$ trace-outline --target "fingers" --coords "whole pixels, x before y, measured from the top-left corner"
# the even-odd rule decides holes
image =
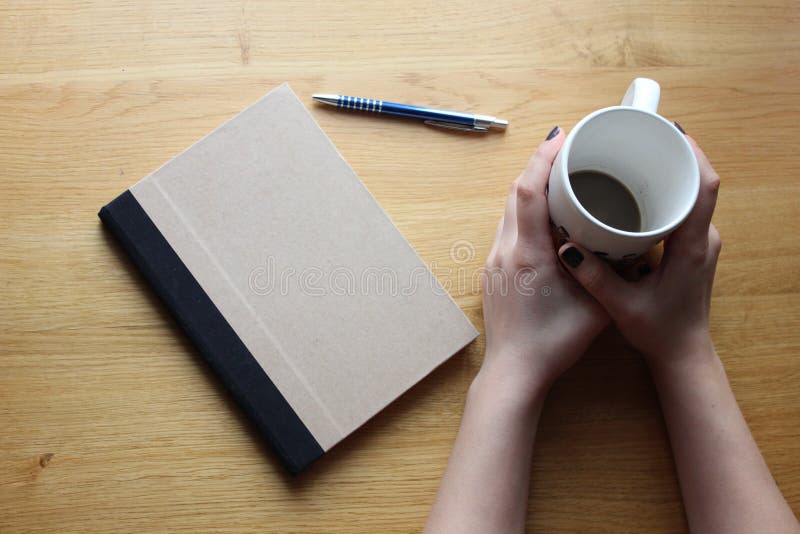
[[[662,255],[661,246],[659,245],[649,250],[632,264],[626,268],[621,272],[621,276],[627,281],[632,282],[636,282],[644,280],[651,280],[655,277],[658,277],[661,272],[660,267]]]
[[[498,246],[500,250],[506,250],[513,246],[517,238],[516,209],[517,183],[513,182],[508,193],[507,197]]]
[[[503,218],[501,217],[498,224],[496,231],[495,237],[487,259],[487,264],[490,265],[494,264],[499,246],[501,237],[502,231],[504,224]]]
[[[559,128],[554,135],[540,144],[522,174],[517,180],[516,201],[518,243],[523,247],[535,250],[545,247],[550,247],[552,242],[549,229],[549,218],[547,200],[545,192],[553,162],[563,144],[565,137],[563,131]]]
[[[687,220],[689,231],[694,232],[698,235],[706,235],[716,206],[720,184],[720,178],[711,165],[705,154],[698,145],[695,140],[688,136],[686,137],[692,147],[697,158],[700,172],[700,190],[695,207]]]
[[[709,226],[708,240],[709,258],[713,266],[715,266],[722,248],[722,242],[720,234],[713,223]]]
[[[504,215],[499,225],[495,241],[489,256],[494,259],[504,251],[509,251],[518,244],[531,253],[546,246],[552,247],[549,232],[549,219],[545,189],[553,161],[564,140],[564,135],[559,128],[554,136],[542,143],[519,178],[512,183],[506,202]]]
[[[612,268],[608,263],[574,243],[568,243],[559,248],[559,257],[563,264],[572,275],[607,311],[614,320],[623,315],[626,303],[630,300],[632,289]]]
[[[620,274],[622,278],[629,282],[636,282],[650,275],[653,271],[652,267],[645,261],[641,261],[631,265],[623,270]]]
[[[694,140],[687,135],[687,139],[694,150],[698,162],[700,174],[700,189],[696,203],[691,213],[680,227],[674,232],[669,241],[669,248],[670,255],[678,255],[688,257],[704,257],[708,246],[709,225],[716,205],[720,183],[720,179],[703,152]]]

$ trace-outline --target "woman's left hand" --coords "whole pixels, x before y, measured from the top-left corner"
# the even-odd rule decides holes
[[[546,390],[560,375],[577,361],[592,341],[610,323],[607,313],[573,278],[560,264],[551,235],[546,190],[552,164],[566,136],[560,129],[554,136],[541,144],[520,176],[513,182],[493,246],[487,260],[483,281],[483,311],[486,330],[486,356],[478,379],[490,379],[505,392],[530,398]]]

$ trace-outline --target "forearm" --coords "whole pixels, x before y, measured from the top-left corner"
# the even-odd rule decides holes
[[[426,527],[426,532],[523,532],[525,527],[532,448],[545,391],[544,387],[522,393],[507,381],[483,369],[475,379],[469,390],[460,429]]]
[[[709,340],[691,349],[692,355],[683,354],[665,363],[651,365],[672,447],[689,525],[693,532],[798,532],[798,523],[775,483],[740,411],[727,379],[723,366]]]

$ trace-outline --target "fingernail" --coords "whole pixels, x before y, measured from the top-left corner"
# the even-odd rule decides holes
[[[569,247],[561,253],[561,256],[568,265],[573,268],[577,268],[582,262],[584,258],[583,254],[575,247]]]
[[[560,126],[555,126],[549,133],[546,137],[546,141],[550,140],[556,136],[560,130]]]
[[[679,123],[677,121],[673,121],[673,123],[678,130],[685,135],[686,133]]]
[[[637,270],[640,276],[644,276],[650,273],[651,269],[649,265],[645,263],[643,263],[638,266]]]

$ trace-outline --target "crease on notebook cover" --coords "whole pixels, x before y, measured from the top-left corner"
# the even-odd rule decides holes
[[[275,384],[300,419],[318,441],[323,450],[327,450],[343,438],[346,434],[330,412],[314,392],[307,380],[286,355],[279,342],[231,280],[217,259],[203,242],[177,206],[159,184],[153,173],[130,189],[136,197],[141,195],[143,187],[150,185],[158,192],[158,196],[168,205],[170,210],[181,223],[181,227],[191,234],[193,241],[214,268],[215,273],[224,281],[231,294],[235,295],[237,303],[246,310],[283,364],[289,369],[295,378],[303,387],[304,391],[313,401],[319,413],[323,414],[331,428],[322,428],[304,416],[308,411],[299,407],[288,391],[283,391],[278,383]],[[248,347],[267,375],[275,381],[272,375],[274,371],[265,367],[263,361],[258,356],[252,347]],[[182,249],[174,243],[169,243],[187,266],[192,263],[182,256]],[[237,323],[229,321],[231,326],[247,347],[247,339],[237,329]],[[196,279],[205,292],[211,296],[213,292],[203,284],[203,280]],[[140,202],[143,208],[148,212],[148,202]],[[164,229],[160,228],[166,240],[171,241]],[[158,226],[158,219],[154,219],[154,223]]]

